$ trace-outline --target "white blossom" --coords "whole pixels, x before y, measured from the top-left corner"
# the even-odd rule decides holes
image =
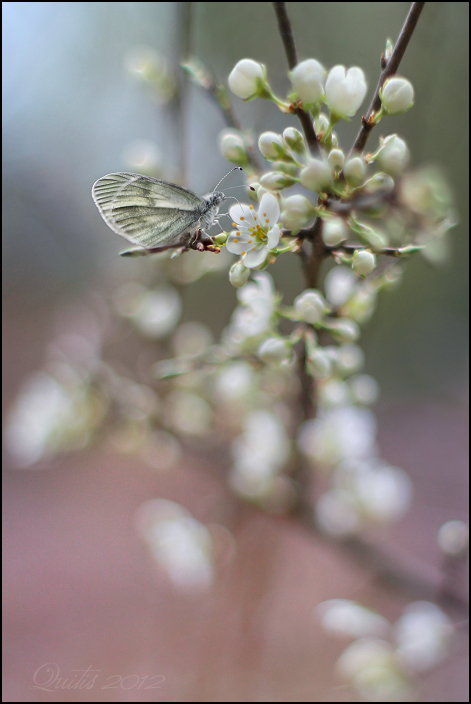
[[[354,116],[363,101],[366,94],[367,87],[365,77],[363,72],[360,68],[354,67],[347,69],[341,65],[336,65],[329,73],[326,82],[325,92],[326,96],[326,101],[331,111],[335,116],[344,118]]]
[[[376,256],[371,252],[367,250],[356,250],[354,254],[352,263],[352,267],[357,274],[361,276],[365,276],[371,273],[374,269],[376,265]]]
[[[298,320],[314,324],[319,323],[327,309],[325,300],[319,292],[315,289],[306,289],[303,293],[296,297],[294,301],[294,307]]]
[[[303,101],[306,107],[312,106],[319,102],[323,95],[326,71],[322,65],[314,59],[307,59],[296,66],[290,74],[291,82],[299,100]]]
[[[244,264],[239,260],[232,265],[229,272],[229,278],[232,285],[236,288],[240,288],[246,284],[250,275],[250,270],[244,266]]]
[[[269,251],[278,245],[281,234],[277,223],[280,216],[280,208],[276,197],[268,193],[262,196],[257,215],[253,215],[253,206],[241,205],[235,205],[230,208],[230,215],[239,229],[229,235],[226,245],[228,251],[242,256],[244,266],[248,268],[254,268],[262,264],[265,260]]]
[[[454,631],[453,625],[450,619],[433,603],[424,601],[410,603],[405,612],[394,625],[394,638],[398,645],[397,653],[407,667],[411,668],[417,672],[423,672],[431,669],[444,659],[449,650],[449,642]]]
[[[175,586],[183,591],[204,591],[212,585],[215,575],[212,557],[212,542],[210,533],[204,525],[196,520],[182,507],[170,501],[160,499],[147,502],[140,507],[137,518],[137,526],[140,534],[147,544],[153,557],[164,569]]]
[[[327,246],[335,246],[348,238],[348,229],[343,219],[336,216],[334,216],[322,222],[322,235],[324,242]]]
[[[278,160],[282,160],[286,153],[286,146],[281,136],[274,132],[267,131],[260,135],[258,145],[261,153],[268,161]]]
[[[347,182],[348,183],[353,186],[357,186],[361,185],[364,181],[366,174],[366,165],[364,160],[360,157],[353,157],[347,161],[344,167],[344,175]]]
[[[256,95],[259,89],[260,83],[265,81],[265,69],[263,65],[256,62],[251,59],[242,59],[236,65],[230,74],[228,80],[229,86],[232,92],[237,96],[243,99],[247,99]]]
[[[309,190],[316,192],[322,191],[324,189],[331,183],[332,177],[331,170],[329,164],[322,160],[318,159],[310,159],[306,167],[301,170],[300,179],[302,185]]]
[[[219,148],[222,155],[227,161],[235,164],[244,166],[248,160],[246,146],[242,133],[238,130],[232,129],[226,129],[221,131],[218,137]]]
[[[345,599],[332,599],[320,603],[316,610],[320,617],[322,627],[328,632],[341,636],[357,638],[368,636],[381,637],[387,637],[390,626],[389,622],[381,615],[351,600]]]
[[[285,227],[289,229],[296,230],[301,229],[309,221],[313,214],[314,207],[307,198],[299,194],[295,194],[282,200],[282,204],[283,210],[281,215],[281,219]]]
[[[386,80],[380,92],[383,108],[391,115],[404,113],[414,104],[414,90],[412,84],[404,77],[394,76]]]
[[[286,339],[278,337],[268,337],[263,341],[258,350],[257,353],[260,359],[269,364],[279,364],[289,359],[291,355],[291,346]]]

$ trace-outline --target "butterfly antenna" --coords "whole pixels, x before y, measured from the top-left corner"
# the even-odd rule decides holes
[[[232,169],[218,182],[213,191],[214,193],[218,187],[223,180],[231,173],[235,170],[243,170],[242,167],[237,166]]]

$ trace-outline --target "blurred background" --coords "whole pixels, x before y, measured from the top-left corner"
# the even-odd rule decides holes
[[[222,474],[229,461],[220,446],[207,453],[198,443],[186,449],[172,471],[157,471],[137,457],[117,453],[98,444],[20,471],[8,452],[4,457],[4,701],[155,701],[233,701],[352,701],[332,672],[339,645],[326,639],[311,614],[318,601],[338,596],[359,599],[393,619],[414,595],[388,590],[372,581],[373,574],[286,518],[272,518],[231,499]],[[217,149],[217,135],[226,125],[215,104],[183,75],[177,64],[183,56],[195,55],[223,82],[238,59],[249,57],[266,64],[274,92],[285,94],[289,86],[286,62],[271,3],[5,3],[3,9],[3,250],[4,411],[7,415],[24,381],[43,364],[47,348],[57,335],[90,329],[90,309],[94,310],[94,326],[109,326],[105,305],[123,283],[155,279],[156,259],[126,260],[117,256],[124,243],[104,225],[90,196],[95,179],[113,171],[157,172],[200,193],[210,191],[229,168]],[[466,518],[468,341],[468,3],[427,3],[401,65],[401,73],[413,82],[416,98],[412,111],[381,124],[368,147],[375,148],[379,134],[398,133],[409,145],[413,165],[438,164],[450,185],[459,219],[442,265],[434,266],[417,257],[408,264],[401,288],[386,294],[360,340],[366,354],[366,370],[378,380],[383,394],[377,408],[382,455],[411,474],[417,498],[410,516],[383,537],[438,567],[435,532],[444,520]],[[409,8],[409,3],[288,3],[300,59],[315,57],[327,67],[337,64],[362,66],[370,85],[365,110],[376,85],[386,38],[396,39]],[[205,595],[181,595],[152,564],[134,526],[142,503],[160,497],[177,502],[214,530],[221,545],[222,575]],[[218,337],[237,299],[224,271],[195,281],[183,295],[182,321],[200,320]],[[163,676],[158,689],[88,689],[54,692],[31,688],[36,669],[57,662],[63,676],[90,667],[100,671],[100,684],[111,675]],[[423,681],[423,701],[467,701],[464,643],[459,641],[449,662]],[[245,103],[233,97],[233,108],[244,130],[280,132],[297,121],[280,113],[268,100]],[[282,256],[270,270],[288,305],[304,287],[298,258]],[[141,61],[151,51],[157,55],[168,78],[167,101],[142,80]],[[135,358],[146,360],[135,342],[114,332],[109,354],[128,370]],[[357,117],[336,130],[345,149],[359,130]]]

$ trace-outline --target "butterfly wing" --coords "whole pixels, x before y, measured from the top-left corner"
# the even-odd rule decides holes
[[[145,248],[153,248],[178,242],[179,237],[197,226],[205,205],[203,199],[183,187],[153,178],[131,173],[122,172],[107,175],[97,180],[92,189],[93,199],[107,225],[115,232],[133,243]]]

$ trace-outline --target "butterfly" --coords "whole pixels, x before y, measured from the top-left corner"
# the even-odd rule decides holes
[[[158,179],[142,175],[124,172],[119,172],[106,175],[97,180],[92,187],[92,197],[102,217],[112,230],[139,247],[121,252],[121,256],[140,256],[164,251],[171,248],[194,249],[200,251],[220,252],[219,248],[204,230],[214,224],[221,204],[226,198],[224,193],[216,190],[204,196],[200,196],[181,186]]]

